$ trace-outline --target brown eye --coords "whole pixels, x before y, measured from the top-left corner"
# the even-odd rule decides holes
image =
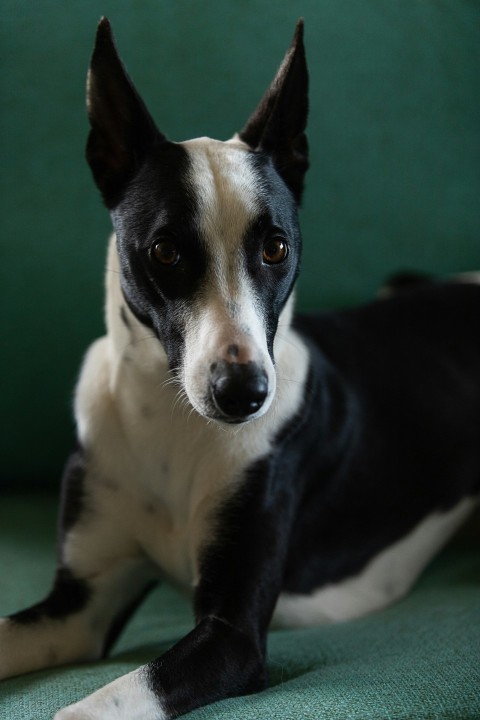
[[[173,266],[177,264],[180,258],[180,255],[175,244],[169,240],[162,240],[154,243],[152,247],[152,254],[156,261],[163,265],[169,266]]]
[[[263,261],[267,264],[278,264],[284,261],[288,254],[288,245],[281,237],[273,237],[266,241],[263,248]]]

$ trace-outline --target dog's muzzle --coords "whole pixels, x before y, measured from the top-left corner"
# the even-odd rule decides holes
[[[211,365],[210,389],[214,405],[220,414],[220,418],[227,422],[238,423],[246,421],[258,412],[263,405],[268,394],[268,378],[264,369],[255,362],[242,363],[222,361]]]

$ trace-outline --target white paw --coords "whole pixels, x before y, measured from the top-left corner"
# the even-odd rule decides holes
[[[127,674],[115,680],[92,694],[83,700],[65,708],[56,713],[54,720],[166,720],[167,716],[163,710],[160,701],[149,688],[144,670],[140,669]]]

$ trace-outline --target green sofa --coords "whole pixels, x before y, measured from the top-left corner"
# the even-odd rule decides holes
[[[87,128],[84,106],[84,81],[97,21],[103,13],[110,18],[126,65],[162,130],[174,141],[205,134],[224,139],[240,128],[271,79],[289,43],[297,18],[304,15],[311,82],[310,140],[311,164],[301,218],[305,243],[304,265],[297,296],[302,309],[341,306],[370,299],[385,277],[398,269],[413,269],[441,275],[480,268],[480,114],[478,98],[480,4],[471,0],[276,0],[225,0],[219,3],[190,0],[96,0],[60,3],[54,0],[3,0],[1,9],[2,129],[0,311],[3,338],[1,358],[0,616],[33,602],[47,591],[55,559],[54,518],[61,466],[74,441],[70,404],[73,387],[85,346],[103,331],[103,268],[109,224],[83,157]],[[260,695],[226,701],[192,713],[195,718],[351,719],[479,718],[480,579],[477,544],[462,539],[438,556],[411,595],[392,609],[356,622],[298,631],[272,631],[269,644],[270,688]],[[166,649],[192,626],[189,606],[166,587],[155,592],[142,607],[107,661],[99,665],[60,669],[8,681],[0,685],[0,719],[47,720],[55,710]]]

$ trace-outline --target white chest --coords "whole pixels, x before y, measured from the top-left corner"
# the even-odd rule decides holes
[[[107,523],[114,523],[120,536],[131,538],[140,551],[153,561],[163,574],[184,586],[195,587],[199,578],[199,550],[213,538],[212,512],[240,485],[245,467],[270,451],[270,432],[262,431],[261,423],[240,429],[225,429],[217,424],[209,423],[177,402],[175,389],[162,387],[157,393],[154,388],[149,396],[137,392],[124,401],[117,396],[102,404],[102,413],[87,424],[88,435],[96,435],[89,482],[95,505],[106,518]]]
[[[241,475],[241,468],[228,467],[220,448],[216,448],[210,444],[194,443],[188,447],[172,439],[171,447],[153,456],[138,474],[134,483],[129,482],[125,486],[131,501],[131,530],[143,550],[165,574],[184,586],[191,587],[198,583],[200,548],[211,540],[213,535],[212,518],[214,511],[236,486]]]

